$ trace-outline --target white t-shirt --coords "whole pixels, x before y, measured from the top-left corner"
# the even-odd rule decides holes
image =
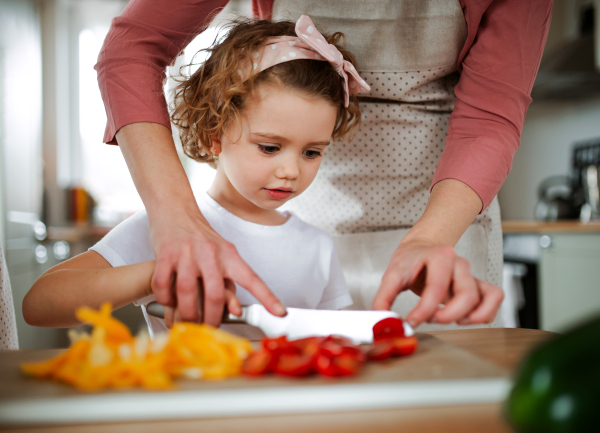
[[[234,245],[242,258],[287,307],[315,309],[339,309],[353,304],[331,237],[323,231],[304,222],[290,212],[283,213],[288,217],[285,223],[275,226],[267,226],[245,221],[226,210],[206,193],[201,193],[196,198],[200,210],[215,231]],[[114,267],[134,264],[156,259],[151,244],[149,223],[146,210],[137,213],[114,228],[100,241],[90,249],[99,253]],[[134,302],[142,307],[151,335],[167,330],[163,321],[148,315],[144,306],[155,300],[154,294]],[[255,297],[242,287],[236,284],[237,296],[243,306],[258,303]],[[247,336],[248,330],[237,325],[223,326],[231,331]]]

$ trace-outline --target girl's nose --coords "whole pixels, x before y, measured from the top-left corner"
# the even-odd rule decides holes
[[[282,179],[292,180],[296,179],[299,175],[299,168],[298,161],[294,158],[286,158],[277,166],[275,174],[277,178]]]

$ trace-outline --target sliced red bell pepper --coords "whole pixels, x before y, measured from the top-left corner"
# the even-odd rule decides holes
[[[412,337],[397,338],[392,340],[392,344],[394,349],[394,354],[397,356],[405,356],[411,354],[416,350],[418,345],[416,337],[412,336]]]
[[[286,336],[282,336],[275,338],[266,338],[262,340],[262,346],[266,351],[270,352],[275,355],[290,354],[297,354],[301,352],[293,343],[288,340]]]
[[[376,323],[373,327],[373,331],[374,341],[377,341],[390,338],[394,338],[405,337],[404,329],[402,321],[400,318],[395,318],[391,317],[382,320]]]
[[[315,362],[313,357],[305,355],[298,355],[284,354],[279,357],[279,359],[274,369],[276,373],[283,375],[300,377],[301,376],[306,376],[314,372],[314,368]]]
[[[381,361],[390,358],[395,352],[394,346],[390,340],[381,340],[372,344],[371,348],[368,350],[367,355],[368,359],[376,361]]]
[[[357,374],[365,362],[360,359],[353,354],[345,353],[333,359],[333,364],[337,370],[337,376],[348,376]]]
[[[332,358],[326,355],[322,354],[318,356],[316,364],[316,369],[319,374],[326,376],[335,377],[337,370],[333,364]]]
[[[250,354],[244,361],[242,365],[242,373],[246,375],[253,376],[260,376],[268,373],[272,371],[273,366],[274,362],[274,358],[272,353],[265,350],[260,350]]]

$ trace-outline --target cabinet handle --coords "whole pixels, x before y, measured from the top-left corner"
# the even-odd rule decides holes
[[[556,249],[557,244],[555,239],[553,236],[547,235],[542,235],[539,239],[539,243],[541,248],[545,250],[552,250]]]
[[[7,214],[8,221],[12,223],[28,225],[32,227],[33,234],[35,239],[42,241],[46,239],[47,235],[47,229],[45,224],[41,221],[39,219],[37,214],[32,212],[10,211]]]

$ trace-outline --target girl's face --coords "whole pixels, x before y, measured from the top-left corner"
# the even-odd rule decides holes
[[[221,138],[213,141],[213,152],[218,155],[217,175],[209,192],[224,208],[233,208],[243,213],[258,213],[274,210],[301,193],[311,184],[317,173],[324,152],[329,142],[335,126],[337,111],[333,105],[321,98],[307,95],[300,92],[287,90],[276,84],[260,84],[249,97],[241,116],[241,125],[232,121]]]

